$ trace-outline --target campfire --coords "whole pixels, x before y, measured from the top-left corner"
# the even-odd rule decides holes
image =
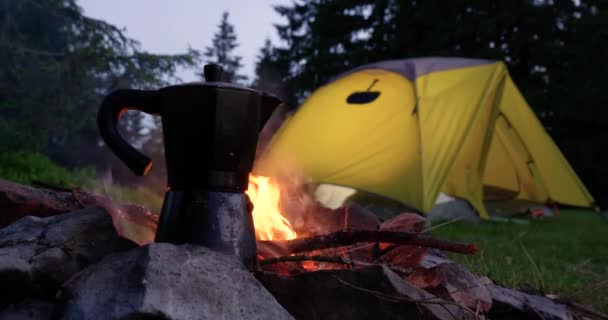
[[[407,213],[383,224],[370,212],[360,207],[344,207],[333,210],[321,206],[300,184],[302,180],[297,178],[282,179],[282,184],[268,177],[251,175],[247,193],[253,205],[253,216],[258,246],[258,256],[262,268],[284,274],[295,274],[323,269],[341,269],[390,262],[385,256],[400,245],[405,245],[420,253],[416,255],[410,255],[412,262],[394,264],[395,269],[412,268],[428,248],[436,248],[466,254],[476,253],[475,244],[462,244],[434,239],[423,232],[427,223],[425,219],[413,213]],[[285,211],[291,209],[297,211],[290,214]],[[293,222],[287,217],[295,217]]]
[[[156,220],[145,208],[115,203],[106,197],[79,190],[51,190],[26,187],[0,181],[0,204],[16,217],[34,213],[47,218],[24,217],[0,230],[0,281],[9,288],[0,298],[0,318],[12,318],[35,312],[43,315],[62,314],[64,319],[88,319],[104,313],[107,319],[157,316],[163,319],[194,319],[227,317],[233,319],[386,319],[403,318],[446,319],[573,319],[574,309],[544,296],[532,295],[495,285],[488,279],[474,274],[445,256],[444,251],[472,254],[477,248],[472,244],[456,243],[431,237],[426,218],[414,213],[404,213],[382,222],[372,213],[359,205],[347,205],[333,210],[319,205],[298,179],[278,182],[266,177],[252,176],[247,192],[255,208],[253,212],[257,243],[258,270],[250,273],[236,258],[199,246],[152,243]],[[593,315],[591,311],[583,311],[584,316]]]

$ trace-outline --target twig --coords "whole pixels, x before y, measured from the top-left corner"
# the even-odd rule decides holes
[[[377,265],[377,264],[354,260],[352,260],[339,256],[326,256],[316,255],[312,256],[304,255],[296,255],[292,256],[284,256],[259,260],[259,265],[264,266],[286,262],[290,262],[313,261],[334,263],[339,264],[343,264],[351,266],[368,266]],[[402,267],[388,264],[386,266],[393,271],[404,275],[408,275],[412,273],[412,271]]]
[[[387,264],[386,266],[393,271],[397,273],[399,273],[403,275],[409,275],[414,271],[411,269],[409,269],[394,265]]]
[[[603,221],[603,222],[608,223],[608,212],[606,211],[596,211],[597,216]]]
[[[352,288],[375,296],[383,300],[396,303],[403,302],[409,302],[417,304],[432,304],[439,305],[445,308],[447,312],[455,319],[457,318],[444,306],[449,305],[453,305],[466,311],[470,313],[475,316],[475,312],[469,308],[456,303],[441,299],[437,297],[432,297],[421,299],[414,299],[401,295],[391,295],[357,286],[341,279],[334,275],[334,277],[337,281],[347,286]],[[440,301],[432,301],[437,298]]]
[[[524,244],[520,240],[520,244],[523,249],[525,254],[530,261],[540,281],[540,283],[542,291],[545,291],[545,286],[544,281],[541,274],[539,269],[532,257],[531,257]]]
[[[579,303],[578,303],[563,299],[557,299],[556,301],[565,305],[566,305],[575,310],[585,314],[587,318],[588,317],[599,320],[608,320],[608,315],[603,314],[589,308]]]
[[[503,293],[510,296],[515,299],[519,301],[530,308],[533,311],[541,318],[539,319],[545,320],[545,319],[541,313],[533,306],[528,302],[526,300],[519,297],[504,290],[503,289]],[[497,288],[501,289],[501,288],[495,285],[491,284],[493,286]]]
[[[410,245],[434,248],[446,251],[465,254],[473,254],[477,252],[475,243],[466,244],[431,238],[430,236],[424,234],[373,230],[344,230],[328,234],[290,240],[272,241],[259,241],[259,243],[266,244],[271,243],[272,247],[282,248],[281,249],[285,255],[297,253],[351,245],[360,242],[380,242],[391,243],[401,245]]]
[[[343,254],[347,254],[346,253],[361,249],[370,247],[376,245],[376,243],[370,243],[366,244],[358,246],[354,246],[347,249],[339,253]]]
[[[442,227],[449,224],[456,222],[463,219],[463,217],[459,217],[433,226],[431,226],[425,229],[423,232],[427,232],[437,228]]]
[[[601,281],[581,289],[573,293],[568,295],[568,298],[572,298],[581,294],[586,293],[586,294],[593,290],[607,286],[608,286],[608,279],[605,279]]]

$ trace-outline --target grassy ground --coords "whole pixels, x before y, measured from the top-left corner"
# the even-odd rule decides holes
[[[598,311],[608,314],[608,224],[600,220],[594,213],[586,211],[562,210],[559,217],[541,221],[532,221],[527,225],[491,222],[474,224],[454,223],[439,227],[432,231],[436,237],[461,241],[476,242],[481,252],[474,256],[450,255],[453,259],[465,265],[474,272],[487,276],[495,282],[505,286],[528,290],[538,290],[545,293],[556,294],[591,306]]]

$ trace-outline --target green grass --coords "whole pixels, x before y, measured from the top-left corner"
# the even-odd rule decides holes
[[[474,224],[459,223],[457,222],[438,227],[432,231],[436,237],[458,241],[477,243],[480,252],[473,256],[450,254],[451,258],[467,266],[471,271],[487,276],[495,282],[505,286],[527,290],[537,290],[544,293],[556,294],[591,306],[598,311],[608,314],[608,224],[599,219],[594,212],[580,210],[562,210],[560,216],[545,220],[535,220],[526,225],[510,223],[487,222]]]
[[[32,184],[36,182],[40,182],[52,185],[64,187],[68,187],[72,185],[80,185],[88,181],[94,177],[94,169],[90,168],[83,168],[75,170],[70,170],[60,166],[52,161],[47,157],[37,152],[23,151],[18,151],[14,152],[0,152],[0,178],[23,184]]]

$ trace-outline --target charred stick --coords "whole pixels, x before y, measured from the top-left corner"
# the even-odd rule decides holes
[[[341,256],[327,256],[315,255],[311,256],[307,255],[294,255],[292,256],[284,256],[259,260],[260,266],[264,266],[281,263],[288,262],[292,262],[313,261],[330,263],[341,264],[351,266],[370,266],[375,264],[366,262],[348,259]],[[404,275],[408,275],[412,273],[412,270],[388,264],[387,267],[396,272]]]
[[[334,263],[338,264],[351,265],[349,266],[363,264],[368,265],[368,264],[361,262],[354,261],[340,256],[326,256],[316,255],[312,256],[306,255],[295,255],[293,256],[284,256],[273,258],[264,259],[259,261],[260,265],[263,266],[268,265],[285,262],[291,262],[312,261]]]
[[[258,241],[262,245],[269,245],[275,248],[280,248],[285,255],[317,250],[346,246],[361,242],[391,243],[398,245],[409,245],[435,248],[440,250],[464,254],[473,254],[477,252],[476,244],[472,243],[458,243],[445,240],[435,239],[425,234],[401,232],[370,230],[345,230],[322,235],[290,240],[270,241]]]

